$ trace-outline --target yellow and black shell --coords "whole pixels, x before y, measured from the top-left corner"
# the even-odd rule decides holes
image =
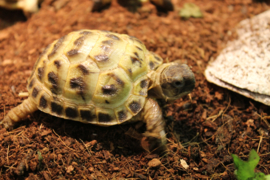
[[[28,85],[29,97],[33,99],[39,110],[58,117],[82,122],[107,126],[121,123],[130,119],[141,111],[144,105],[149,85],[148,73],[154,70],[163,63],[162,58],[146,49],[144,44],[137,38],[123,34],[112,33],[108,31],[92,30],[82,30],[72,32],[65,36],[55,41],[46,48],[34,66],[33,72],[28,81]]]

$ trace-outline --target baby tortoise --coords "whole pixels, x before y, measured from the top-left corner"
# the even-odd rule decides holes
[[[24,14],[28,17],[33,13],[35,13],[39,10],[38,5],[44,0],[0,0],[0,7],[3,7],[9,9],[19,9],[23,10]]]
[[[23,120],[30,114],[39,109],[44,112],[61,118],[104,126],[108,126],[120,124],[129,121],[142,121],[146,123],[147,130],[144,135],[149,141],[149,149],[153,149],[157,147],[165,147],[166,143],[166,139],[164,129],[164,122],[161,109],[156,101],[149,97],[170,101],[175,100],[191,92],[195,85],[195,79],[194,75],[188,66],[177,62],[163,63],[163,59],[155,53],[148,51],[143,43],[135,37],[124,34],[113,33],[108,31],[92,30],[80,30],[71,33],[55,41],[46,48],[35,64],[32,74],[28,80],[27,88],[29,92],[29,97],[18,106],[9,111],[0,124],[8,129],[13,128],[16,123]]]

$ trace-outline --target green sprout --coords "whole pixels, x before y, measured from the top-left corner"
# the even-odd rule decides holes
[[[240,180],[270,180],[270,175],[265,175],[264,173],[260,172],[256,172],[254,171],[256,167],[259,162],[260,158],[256,151],[253,149],[252,149],[249,154],[249,156],[248,161],[244,161],[240,159],[237,155],[233,154],[232,155],[233,161],[236,168],[235,173],[237,179]]]
[[[42,163],[43,159],[42,155],[40,151],[37,151],[38,157],[38,165],[37,169],[40,170],[42,169]]]

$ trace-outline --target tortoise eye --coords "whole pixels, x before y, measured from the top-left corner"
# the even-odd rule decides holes
[[[172,83],[174,87],[179,88],[183,87],[184,85],[183,81],[173,81],[173,83]]]

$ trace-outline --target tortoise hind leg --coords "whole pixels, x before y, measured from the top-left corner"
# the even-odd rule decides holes
[[[27,116],[37,110],[37,107],[35,103],[29,98],[25,100],[24,100],[21,104],[16,107],[15,107],[8,112],[8,113],[0,123],[0,125],[2,125],[7,129],[11,129],[19,122],[25,119],[26,119]]]
[[[166,149],[166,137],[165,133],[164,128],[165,123],[162,114],[162,112],[158,104],[155,100],[149,98],[146,101],[144,108],[142,112],[142,116],[144,120],[146,123],[146,127],[147,129],[144,135],[147,139],[145,140],[149,142],[149,149],[151,152],[153,151],[158,153],[161,154],[165,153]]]

